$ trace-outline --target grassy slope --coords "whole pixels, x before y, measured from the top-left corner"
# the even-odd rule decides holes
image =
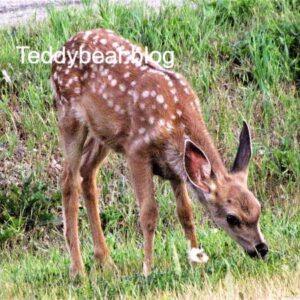
[[[0,260],[0,298],[38,297],[53,298],[107,296],[149,297],[164,296],[168,298],[209,296],[213,288],[215,298],[257,298],[256,291],[262,297],[300,294],[299,253],[300,242],[299,191],[300,170],[299,163],[299,49],[300,16],[297,1],[278,1],[242,1],[202,4],[193,9],[186,6],[176,9],[170,6],[158,14],[139,5],[128,8],[103,4],[92,9],[87,6],[83,11],[49,12],[49,23],[1,32],[0,65],[11,76],[12,84],[6,84],[0,72],[0,135],[0,166],[7,174],[0,197],[6,208],[0,207],[0,238],[11,236],[1,245]],[[252,261],[222,232],[216,231],[200,209],[195,205],[199,237],[211,258],[205,269],[192,270],[186,259],[186,249],[183,234],[174,214],[175,205],[167,183],[157,185],[157,197],[160,204],[160,218],[156,241],[156,268],[148,280],[140,276],[142,257],[142,240],[137,228],[137,212],[122,161],[115,157],[102,169],[102,216],[112,255],[121,272],[117,275],[97,271],[93,265],[91,241],[84,208],[81,212],[82,218],[81,227],[85,261],[89,276],[80,282],[70,282],[68,278],[68,258],[65,251],[60,229],[50,217],[58,215],[59,198],[57,181],[61,163],[57,140],[56,118],[48,82],[50,66],[21,64],[17,45],[28,45],[37,50],[48,49],[50,44],[55,50],[76,31],[98,27],[107,27],[115,30],[124,36],[151,49],[174,50],[176,56],[175,69],[186,75],[199,95],[204,115],[210,130],[228,166],[232,161],[236,147],[236,139],[242,119],[248,120],[253,130],[254,140],[253,148],[254,152],[250,173],[249,183],[263,204],[262,228],[272,248],[267,262]],[[24,186],[23,182],[33,172],[33,183]],[[40,215],[45,209],[49,214]]]

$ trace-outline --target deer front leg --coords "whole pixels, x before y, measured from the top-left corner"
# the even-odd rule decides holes
[[[192,209],[192,204],[187,191],[186,184],[180,181],[175,180],[170,182],[171,183],[176,200],[176,207],[179,220],[183,228],[186,237],[189,243],[189,253],[188,251],[189,260],[193,263],[204,263],[208,261],[208,257],[201,247],[199,250],[196,236],[195,229],[193,214]]]
[[[158,209],[157,204],[154,198],[154,193],[153,178],[152,170],[150,164],[143,159],[135,159],[128,159],[129,166],[131,174],[131,178],[133,187],[138,203],[140,210],[140,215],[139,219],[144,238],[144,255],[143,272],[145,276],[148,276],[151,272],[153,261],[153,248],[155,231],[158,213]]]

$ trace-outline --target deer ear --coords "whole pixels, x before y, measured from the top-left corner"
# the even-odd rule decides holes
[[[244,120],[242,130],[240,134],[238,151],[231,171],[235,173],[236,172],[246,172],[247,174],[248,167],[252,152],[251,145],[251,140],[250,131],[248,126],[246,122]]]
[[[184,160],[184,164],[187,175],[190,182],[196,187],[200,189],[204,192],[209,193],[210,191],[209,185],[211,181],[210,179],[212,174],[211,164],[203,151],[197,146],[192,142],[190,140],[186,140],[185,145]]]

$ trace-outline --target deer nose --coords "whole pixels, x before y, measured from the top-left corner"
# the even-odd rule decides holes
[[[261,244],[258,244],[255,246],[256,250],[260,255],[263,259],[267,254],[268,252],[268,248],[267,244],[263,243],[259,243]]]

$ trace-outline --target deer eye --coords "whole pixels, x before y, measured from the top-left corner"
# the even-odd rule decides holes
[[[230,214],[228,214],[226,218],[229,225],[232,226],[239,226],[241,223],[239,219],[235,216]]]

